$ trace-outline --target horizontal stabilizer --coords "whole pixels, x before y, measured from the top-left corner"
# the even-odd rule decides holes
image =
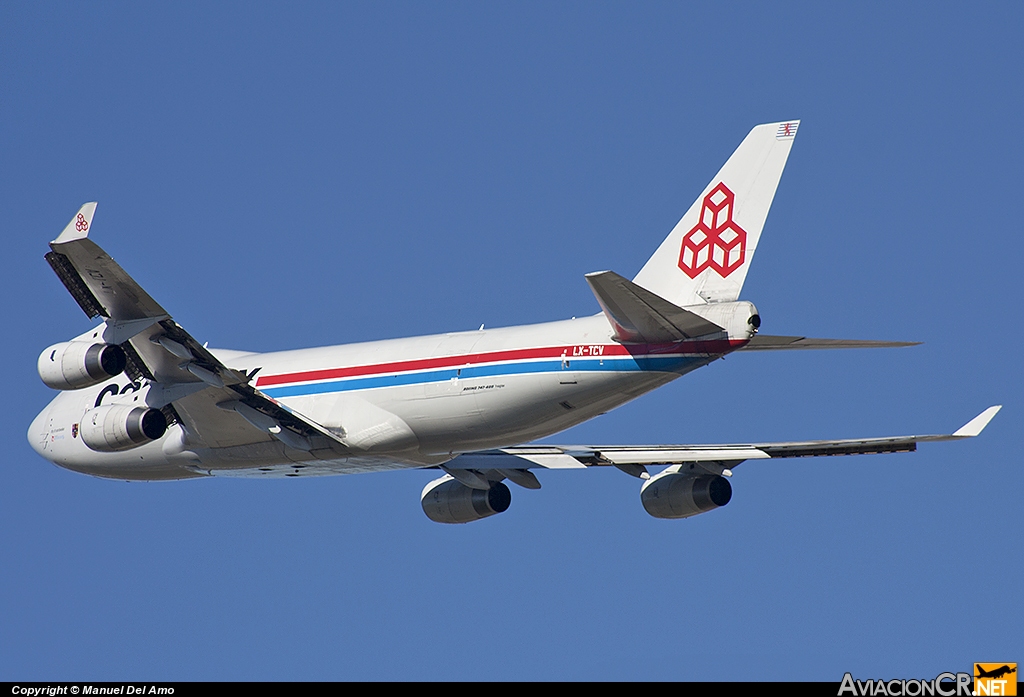
[[[920,345],[921,342],[901,342],[862,340],[828,339],[819,339],[796,336],[755,335],[741,350],[749,351],[756,350],[800,350],[854,348],[893,348]]]
[[[722,327],[673,304],[611,271],[603,271],[585,275],[586,279],[605,314],[614,328],[616,340],[626,343],[671,343],[725,331]]]

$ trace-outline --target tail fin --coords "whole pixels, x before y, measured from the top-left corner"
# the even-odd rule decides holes
[[[800,122],[788,121],[755,126],[634,279],[635,283],[678,306],[737,300],[739,296]]]

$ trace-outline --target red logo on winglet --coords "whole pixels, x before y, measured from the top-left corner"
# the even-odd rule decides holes
[[[85,219],[83,214],[79,213],[77,216],[77,218],[75,226],[77,231],[83,231],[88,230],[89,224],[87,220]]]
[[[710,267],[724,278],[744,264],[747,232],[732,220],[735,198],[734,193],[721,182],[703,198],[699,223],[683,236],[678,267],[692,279]]]

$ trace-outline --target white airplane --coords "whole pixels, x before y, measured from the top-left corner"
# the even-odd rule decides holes
[[[714,445],[535,445],[528,444],[601,414],[734,351],[909,346],[903,342],[829,340],[757,334],[761,321],[754,304],[738,299],[800,122],[757,125],[748,135],[632,281],[607,270],[585,276],[603,312],[594,316],[541,324],[271,353],[209,349],[195,340],[89,237],[96,203],[86,203],[50,247],[45,257],[85,314],[103,322],[74,339],[48,347],[38,358],[38,371],[46,385],[61,391],[31,424],[27,437],[38,454],[62,467],[96,476],[128,480],[165,480],[212,476],[287,477],[368,472],[405,468],[432,468],[444,474],[425,485],[420,500],[427,517],[441,523],[466,523],[507,510],[512,498],[504,479],[530,490],[541,487],[534,470],[612,466],[641,479],[640,497],[646,512],[658,518],[686,518],[727,504],[731,497],[731,471],[744,460],[914,451],[918,442],[955,440],[978,435],[1001,407],[990,407],[952,434],[824,441]],[[666,466],[651,477],[648,466]]]

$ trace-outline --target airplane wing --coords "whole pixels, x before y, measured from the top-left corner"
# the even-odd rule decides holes
[[[54,242],[45,257],[77,303],[90,318],[103,317],[102,338],[107,343],[120,345],[128,357],[127,375],[135,382],[148,381],[147,405],[163,410],[169,422],[181,422],[191,441],[217,448],[276,440],[296,449],[315,453],[322,450],[335,457],[348,451],[339,437],[320,425],[269,398],[250,384],[252,374],[228,368],[189,334],[105,252],[87,237],[97,203],[86,203]]]
[[[631,445],[589,446],[528,445],[463,454],[444,464],[441,469],[471,488],[487,488],[487,482],[506,478],[527,488],[539,488],[539,483],[529,469],[571,469],[598,466],[614,466],[633,476],[648,479],[646,465],[676,465],[691,464],[713,474],[730,474],[729,470],[744,461],[753,460],[901,452],[914,452],[920,442],[951,441],[974,437],[981,433],[1002,406],[991,406],[952,434],[918,435],[856,439],[713,445]]]

